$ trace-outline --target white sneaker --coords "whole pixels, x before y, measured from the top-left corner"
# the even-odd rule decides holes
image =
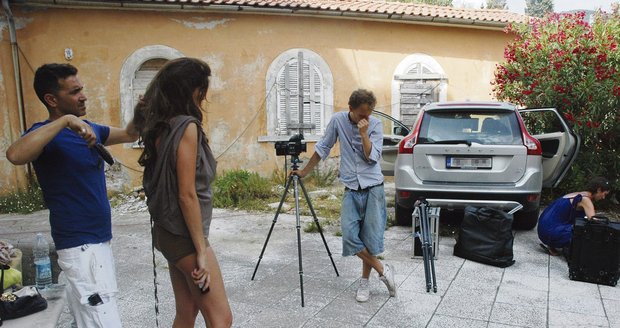
[[[360,278],[359,283],[359,284],[356,295],[356,300],[359,302],[367,302],[369,299],[370,295],[369,284],[369,280],[366,278]]]
[[[384,270],[383,275],[378,278],[387,286],[389,293],[390,297],[395,297],[396,295],[396,286],[394,278],[394,271],[391,265],[389,264],[384,264]]]

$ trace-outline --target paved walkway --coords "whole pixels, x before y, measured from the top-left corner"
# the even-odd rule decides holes
[[[215,210],[210,239],[222,267],[236,327],[522,327],[620,327],[620,288],[569,281],[566,262],[561,258],[548,256],[539,248],[535,231],[517,232],[514,245],[516,265],[503,269],[467,261],[451,255],[455,240],[447,237],[441,238],[437,265],[438,293],[426,293],[422,260],[412,258],[410,228],[394,227],[385,232],[386,245],[385,260],[395,265],[399,288],[397,297],[389,298],[387,291],[375,275],[371,277],[371,301],[357,304],[354,297],[361,266],[359,259],[341,257],[341,240],[331,229],[325,235],[340,275],[336,276],[319,235],[302,232],[305,307],[300,307],[300,297],[295,222],[294,215],[280,215],[254,281],[250,280],[274,214],[253,214],[224,210]],[[124,327],[155,327],[153,277],[148,214],[142,212],[115,214],[113,218],[114,248],[120,289],[119,304]],[[0,239],[34,238],[35,232],[43,231],[49,238],[48,214],[44,211],[29,215],[0,215]],[[174,303],[165,260],[158,253],[156,257],[160,305],[160,327],[170,327],[174,313]],[[66,309],[57,327],[69,327],[69,316]],[[196,327],[203,327],[204,323],[199,319]]]

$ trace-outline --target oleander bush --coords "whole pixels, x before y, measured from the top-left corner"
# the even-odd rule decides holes
[[[511,24],[505,31],[516,36],[504,50],[504,61],[497,66],[493,86],[493,91],[497,99],[530,108],[553,107],[558,109],[582,139],[580,152],[569,173],[550,197],[582,189],[591,177],[601,175],[613,181],[616,190],[620,183],[614,180],[620,172],[619,138],[620,132],[620,50],[618,46],[620,39],[620,16],[616,5],[611,13],[597,12],[591,21],[587,21],[583,12],[571,14],[550,14],[541,19],[532,19],[528,24]]]

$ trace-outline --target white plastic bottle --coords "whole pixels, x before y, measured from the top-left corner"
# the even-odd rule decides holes
[[[49,256],[49,244],[41,233],[37,233],[35,243],[33,249],[34,260],[35,268],[35,283],[38,289],[43,289],[48,288],[52,283],[52,275],[51,262]]]

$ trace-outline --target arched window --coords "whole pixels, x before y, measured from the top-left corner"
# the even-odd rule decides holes
[[[447,78],[442,68],[436,60],[429,56],[424,54],[414,54],[405,58],[398,66],[395,71],[392,83],[392,116],[399,119],[407,126],[412,126],[421,107],[428,103],[447,100]]]
[[[123,127],[127,125],[133,118],[134,107],[138,100],[140,95],[144,94],[146,88],[159,69],[169,60],[185,56],[176,49],[161,45],[152,45],[138,49],[125,60],[121,69],[120,86],[120,98],[121,104],[120,108]],[[131,145],[136,148],[137,143]]]
[[[259,141],[267,141],[286,140],[293,135],[302,132],[307,140],[317,140],[323,135],[325,126],[331,117],[333,110],[333,80],[331,71],[323,59],[317,54],[307,49],[292,49],[283,53],[272,62],[268,71],[266,80],[267,100],[267,136],[259,138]],[[300,70],[299,63],[303,63]]]
[[[131,83],[132,101],[131,108],[135,107],[139,100],[139,97],[145,93],[146,89],[159,70],[165,63],[169,61],[168,59],[160,58],[153,58],[155,59],[150,59],[144,62],[135,73]]]

